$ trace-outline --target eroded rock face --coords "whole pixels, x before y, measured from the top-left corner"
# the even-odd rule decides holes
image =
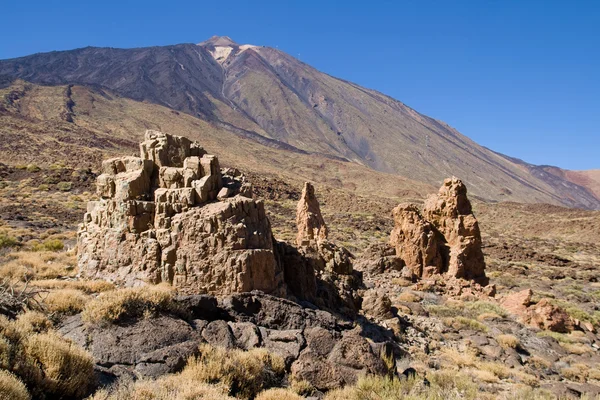
[[[429,222],[424,219],[416,205],[405,203],[396,207],[393,211],[394,223],[395,225],[390,238],[390,244],[395,247],[397,255],[403,260],[405,264],[412,272],[414,277],[428,277],[436,273],[443,273],[447,264],[446,259],[443,254],[444,248],[444,239],[437,229]]]
[[[479,281],[485,281],[485,262],[481,247],[482,243],[478,223],[472,212],[471,204],[467,196],[467,188],[461,180],[453,177],[445,180],[437,195],[430,195],[424,204],[424,217],[434,225],[443,235],[449,248],[448,274],[455,277]]]
[[[355,313],[360,307],[361,300],[356,291],[362,283],[362,275],[353,269],[353,255],[346,249],[335,244],[327,239],[327,230],[313,186],[307,182],[304,186],[303,193],[298,203],[296,220],[298,229],[297,241],[298,247],[294,248],[284,243],[278,245],[281,263],[285,266],[285,280],[290,291],[296,298],[309,301],[314,304],[348,314]]]
[[[426,200],[423,215],[414,204],[401,204],[392,211],[395,225],[391,235],[390,244],[395,247],[397,255],[401,258],[416,278],[428,277],[437,274],[446,274],[451,277],[475,281],[486,285],[485,264],[481,244],[481,237],[477,221],[472,212],[471,205],[467,197],[467,188],[457,177],[445,180],[437,195],[432,195]]]
[[[247,350],[262,347],[282,357],[288,369],[299,379],[307,380],[320,390],[333,389],[356,381],[359,376],[366,374],[385,374],[389,371],[380,356],[381,346],[391,347],[398,355],[403,354],[398,344],[388,337],[385,329],[374,325],[366,329],[326,311],[307,308],[288,300],[256,292],[235,294],[218,298],[208,295],[191,295],[175,297],[175,301],[189,313],[187,321],[177,315],[161,314],[146,318],[131,319],[112,324],[90,324],[83,321],[80,315],[73,316],[64,321],[58,329],[61,334],[90,351],[95,360],[97,370],[105,376],[107,383],[119,377],[141,378],[158,376],[179,371],[184,367],[188,358],[199,353],[199,343],[208,343],[214,346]]]
[[[124,157],[104,161],[97,183],[98,194],[102,199],[88,203],[88,210],[78,233],[78,262],[81,275],[87,278],[101,278],[130,286],[146,283],[170,282],[183,292],[224,294],[258,289],[268,293],[277,293],[283,290],[283,273],[275,258],[270,224],[262,202],[251,199],[251,188],[237,170],[226,169],[223,178],[216,155],[208,155],[198,144],[185,138],[147,130],[145,140],[140,146],[142,157]]]
[[[313,246],[327,239],[328,233],[327,227],[321,213],[319,204],[315,194],[314,187],[308,182],[306,182],[303,189],[300,199],[297,205],[296,223],[298,230],[296,241],[298,247],[307,246]]]

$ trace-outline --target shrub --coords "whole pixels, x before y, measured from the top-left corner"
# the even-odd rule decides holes
[[[282,358],[270,353],[264,349],[253,349],[249,351],[235,350],[228,350],[221,348],[214,348],[208,345],[200,345],[201,356],[188,361],[186,368],[181,372],[180,377],[185,381],[193,381],[224,385],[230,395],[245,398],[253,398],[261,391],[274,386],[279,383],[285,372],[285,365]]]
[[[64,289],[50,292],[44,300],[44,302],[49,312],[55,312],[65,314],[75,314],[82,311],[89,298],[88,296],[84,295],[81,291],[73,289]]]
[[[414,293],[409,291],[405,291],[400,294],[397,298],[399,301],[406,302],[417,302],[421,301],[421,297]]]
[[[38,172],[40,171],[40,167],[34,164],[28,164],[25,169],[26,169],[26,171],[31,173]]]
[[[74,289],[79,290],[87,294],[103,292],[113,290],[115,289],[115,285],[110,282],[102,280],[67,280],[50,279],[46,280],[35,280],[30,282],[30,285],[40,288],[49,289]]]
[[[444,324],[458,331],[463,330],[471,330],[483,332],[487,332],[488,329],[487,326],[476,320],[460,316],[453,318],[444,318]]]
[[[64,249],[64,243],[59,239],[46,239],[41,245],[35,246],[34,247],[34,251],[59,251]]]
[[[64,397],[81,397],[88,393],[90,387],[94,382],[94,362],[92,356],[84,350],[61,337],[51,333],[44,333],[30,336],[26,338],[24,346],[26,357],[33,359],[41,370],[43,375],[40,385],[45,393],[59,394]]]
[[[57,182],[56,186],[58,190],[66,192],[70,191],[72,188],[72,182],[67,182],[63,181],[58,183]]]
[[[21,400],[30,400],[31,398],[23,382],[17,377],[13,374],[5,370],[0,370],[0,396],[2,399]]]
[[[35,311],[27,311],[18,316],[14,323],[17,330],[24,334],[39,333],[47,332],[48,330],[52,328],[52,322],[43,314],[39,312]]]
[[[2,248],[6,248],[13,247],[17,246],[19,243],[16,238],[13,237],[3,232],[0,232],[0,249]]]
[[[304,398],[300,396],[291,390],[289,389],[277,388],[273,388],[262,392],[258,394],[255,400],[303,400]]]
[[[470,399],[478,399],[478,387],[467,375],[450,371],[440,371],[428,374],[427,378],[430,382],[430,387],[421,384],[418,379],[393,380],[387,377],[371,376],[361,377],[355,385],[331,391],[326,394],[324,400],[390,400],[419,399],[442,399],[447,400]]]
[[[173,301],[173,289],[167,285],[149,285],[138,288],[128,288],[112,291],[104,292],[85,306],[82,315],[84,321],[91,322],[98,322],[102,321],[110,323],[116,322],[126,318],[138,318],[148,314],[155,314],[159,312],[179,312]]]
[[[45,395],[52,398],[61,398],[82,397],[88,392],[94,382],[93,359],[86,351],[67,340],[53,333],[34,333],[47,329],[47,324],[43,322],[39,314],[32,314],[28,316],[19,317],[16,321],[11,321],[0,315],[0,367],[15,374],[26,384],[34,398],[39,398]]]
[[[114,388],[97,392],[90,400],[118,400],[129,399],[178,400],[199,399],[222,400],[232,400],[234,396],[245,399],[252,398],[267,400],[273,399],[294,400],[301,398],[290,390],[267,390],[281,383],[284,375],[284,362],[279,356],[273,355],[264,349],[254,349],[249,351],[235,350],[227,350],[223,348],[213,348],[208,345],[200,346],[201,357],[191,358],[184,370],[177,374],[167,375],[155,380],[143,380],[135,382],[121,380]]]
[[[513,349],[519,347],[520,343],[519,339],[513,335],[507,334],[501,334],[496,337],[497,342],[500,346],[506,349],[512,348]]]

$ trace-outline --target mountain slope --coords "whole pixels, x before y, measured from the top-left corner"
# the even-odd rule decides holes
[[[380,93],[324,74],[284,53],[272,48],[237,44],[224,36],[200,43],[136,49],[87,48],[70,51],[39,54],[17,59],[0,61],[0,75],[45,84],[76,84],[107,89],[131,99],[155,103],[199,117],[226,131],[242,133],[256,140],[288,148],[347,160],[384,172],[395,174],[436,186],[444,177],[455,175],[466,181],[471,192],[487,200],[507,200],[531,202],[543,202],[588,208],[600,208],[600,199],[584,186],[560,176],[537,173],[536,167],[496,153],[479,145],[445,124],[423,115],[400,102]]]

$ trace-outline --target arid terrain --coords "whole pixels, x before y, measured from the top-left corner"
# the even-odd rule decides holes
[[[199,45],[207,77],[190,90],[193,101],[175,95],[170,106],[155,87],[140,91],[138,78],[117,89],[118,69],[101,84],[89,80],[86,57],[100,57],[108,70],[131,59],[124,53],[110,59],[101,49],[84,49],[64,61],[57,52],[38,57],[55,57],[55,69],[40,70],[36,58],[2,61],[0,72],[15,71],[0,90],[0,399],[222,399],[295,400],[306,398],[371,400],[424,399],[595,399],[600,397],[600,224],[597,171],[569,171],[519,162],[472,143],[450,128],[384,96],[325,75],[269,48],[244,48],[220,37]],[[450,155],[469,162],[422,162],[411,146],[372,158],[359,136],[371,122],[346,117],[350,114],[386,121],[385,136],[393,123],[405,124],[401,133],[421,138],[428,129],[435,158],[443,152],[445,136],[469,145]],[[348,96],[354,89],[366,96],[360,113],[349,113]],[[337,143],[341,131],[328,136],[330,127],[356,129],[356,142]],[[282,96],[269,105],[256,88],[264,84]],[[454,165],[460,165],[470,202],[466,207],[462,181],[450,179]],[[163,57],[164,48],[140,49],[139,57]],[[55,70],[79,62],[81,68],[60,77]],[[303,119],[311,119],[313,138],[302,137]],[[423,167],[409,175],[395,170],[412,163]],[[471,186],[475,170],[485,174],[485,184]],[[180,45],[176,56],[185,58],[195,45]],[[305,79],[319,84],[290,92]],[[394,106],[403,117],[382,118]],[[200,98],[197,93],[221,93],[222,98]],[[235,86],[246,81],[248,93]],[[319,119],[308,114],[321,107]],[[304,107],[307,95],[316,103]],[[191,139],[173,139],[162,132]],[[202,87],[212,79],[220,85]],[[398,166],[393,158],[407,156]]]

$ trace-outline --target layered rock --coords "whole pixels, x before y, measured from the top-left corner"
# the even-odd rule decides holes
[[[314,187],[308,182],[306,182],[303,189],[300,199],[297,205],[296,221],[298,232],[296,242],[298,247],[315,245],[327,239],[328,233],[327,227],[321,213],[319,204],[315,194]]]
[[[430,196],[425,203],[423,215],[416,206],[411,204],[401,204],[392,211],[395,225],[390,238],[390,244],[395,247],[397,255],[401,258],[416,278],[428,277],[437,274],[445,274],[450,277],[476,281],[483,284],[487,283],[484,258],[481,248],[481,237],[477,221],[472,212],[471,205],[467,197],[467,188],[457,177],[445,180],[437,195]]]
[[[343,312],[352,313],[359,309],[361,300],[356,291],[362,282],[361,274],[354,271],[352,262],[353,256],[348,250],[333,243],[327,239],[328,233],[313,186],[307,182],[304,186],[303,192],[298,204],[296,220],[298,229],[297,240],[298,247],[294,248],[284,243],[279,244],[281,262],[285,267],[285,280],[292,294],[301,299],[306,300],[325,307]]]
[[[479,281],[485,281],[485,262],[481,247],[482,243],[481,236],[477,220],[472,212],[472,208],[467,196],[467,188],[461,180],[454,177],[445,180],[437,195],[430,195],[425,202],[424,209],[424,217],[429,221],[443,234],[449,249],[448,274],[455,277]]]
[[[90,202],[78,235],[78,262],[81,275],[88,278],[102,278],[126,285],[168,282],[183,290],[198,293],[231,293],[259,289],[271,294],[282,290],[283,273],[275,257],[270,225],[262,202],[251,199],[251,189],[237,171],[227,169],[224,179],[216,156],[208,155],[197,143],[185,138],[147,130],[144,142],[140,146],[141,157],[123,157],[104,161],[97,183],[98,201]]]
[[[416,205],[405,203],[397,206],[392,212],[395,224],[390,237],[390,244],[395,247],[397,255],[403,260],[407,268],[409,268],[414,276],[419,277],[428,277],[436,273],[444,273],[447,265],[447,257],[444,253],[444,238],[436,228],[429,222],[425,220]]]

